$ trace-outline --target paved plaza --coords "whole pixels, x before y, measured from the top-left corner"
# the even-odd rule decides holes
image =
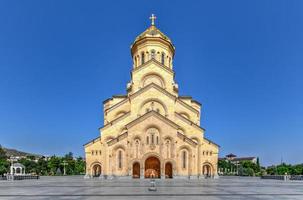
[[[280,199],[303,200],[303,181],[294,181],[262,180],[258,178],[240,177],[220,177],[220,179],[192,180],[156,180],[157,191],[148,191],[150,184],[149,180],[111,180],[89,179],[84,179],[80,176],[68,177],[43,177],[39,180],[5,181],[0,181],[0,199],[18,200],[23,199],[87,199],[91,200],[96,199],[161,199],[207,199],[211,200],[230,199],[243,199],[247,200],[254,199],[270,199],[275,200]]]

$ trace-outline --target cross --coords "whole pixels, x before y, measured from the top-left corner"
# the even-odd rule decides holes
[[[156,16],[153,14],[152,13],[151,17],[148,18],[151,20],[151,25],[154,25],[155,23]]]

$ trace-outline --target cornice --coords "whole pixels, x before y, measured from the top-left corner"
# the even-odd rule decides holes
[[[104,130],[105,128],[109,128],[108,127],[113,125],[117,123],[123,119],[124,119],[129,116],[131,112],[130,111],[121,116],[115,119],[110,122],[109,122],[105,125],[104,126],[99,128],[99,130]]]
[[[99,137],[96,138],[91,140],[83,145],[84,146],[86,147],[87,146],[92,143],[94,143],[101,139],[100,135]]]
[[[193,140],[189,138],[185,135],[179,132],[177,132],[177,136],[185,142],[186,142],[193,146],[197,146],[197,143]]]
[[[175,116],[182,120],[188,124],[197,128],[202,131],[204,131],[206,130],[195,123],[179,114],[180,113],[175,112]]]
[[[210,144],[212,144],[218,147],[219,147],[221,146],[208,139],[204,137],[204,141],[205,140]]]
[[[107,142],[108,146],[111,146],[116,143],[124,139],[128,136],[128,132],[125,132],[115,138]]]

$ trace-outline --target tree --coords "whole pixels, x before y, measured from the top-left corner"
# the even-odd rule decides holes
[[[75,164],[75,174],[77,174],[77,175],[85,173],[85,162],[82,157],[78,157]]]
[[[50,170],[50,175],[55,175],[57,173],[57,169],[60,168],[61,160],[58,156],[57,158],[55,155],[51,157],[48,162],[48,167]]]
[[[0,144],[0,175],[2,175],[9,172],[9,167],[10,165],[7,159],[7,156],[5,151]]]
[[[41,159],[40,157],[37,163],[37,174],[40,175],[47,175],[49,174],[49,170],[48,163],[44,158],[43,156]]]
[[[32,173],[37,174],[37,163],[34,161],[29,159],[23,158],[18,161],[18,162],[24,165],[25,167],[26,173]]]

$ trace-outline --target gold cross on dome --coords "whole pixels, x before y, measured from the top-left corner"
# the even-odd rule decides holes
[[[150,18],[149,16],[149,18],[151,21],[151,25],[154,25],[155,23],[156,17],[153,13]]]

